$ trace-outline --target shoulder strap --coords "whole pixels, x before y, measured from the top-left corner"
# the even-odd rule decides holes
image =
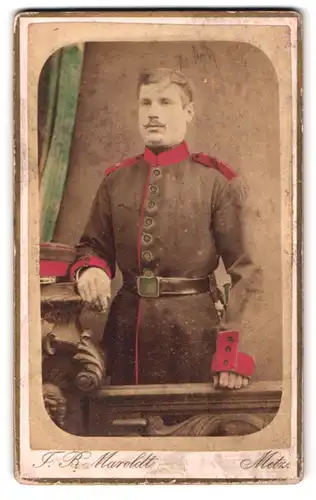
[[[236,177],[237,177],[237,174],[233,169],[223,162],[215,158],[203,153],[196,153],[192,154],[192,159],[210,168],[213,168],[220,172],[226,179],[230,181],[231,180]]]

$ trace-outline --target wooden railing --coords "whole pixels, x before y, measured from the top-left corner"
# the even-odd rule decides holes
[[[184,384],[136,386],[104,387],[97,391],[91,398],[89,404],[89,434],[95,434],[100,435],[110,433],[116,435],[150,435],[154,436],[165,435],[226,435],[230,433],[246,434],[260,430],[272,420],[279,408],[282,392],[280,383],[274,382],[253,382],[248,388],[237,390],[214,390],[210,384]]]

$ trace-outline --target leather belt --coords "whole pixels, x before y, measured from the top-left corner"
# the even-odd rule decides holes
[[[198,278],[163,277],[158,277],[154,276],[150,277],[144,276],[123,276],[123,287],[137,294],[142,297],[153,298],[165,295],[186,295],[210,292],[210,277]]]

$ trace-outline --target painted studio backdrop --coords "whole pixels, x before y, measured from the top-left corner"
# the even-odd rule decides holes
[[[281,220],[278,83],[274,68],[265,54],[250,44],[231,42],[194,43],[87,43],[83,45],[66,47],[51,56],[43,68],[39,85],[38,127],[41,210],[41,242],[53,241],[73,245],[77,243],[87,219],[92,202],[106,168],[124,159],[142,152],[143,144],[138,132],[136,89],[138,74],[144,68],[161,66],[180,69],[193,81],[195,93],[196,116],[189,130],[188,143],[191,151],[207,153],[227,163],[245,178],[249,187],[247,238],[254,261],[263,268],[264,286],[262,298],[254,306],[242,331],[242,348],[256,358],[256,380],[282,380],[282,334],[281,249],[280,232]],[[229,279],[220,268],[216,276],[222,288]],[[119,273],[113,285],[113,294],[120,284]]]

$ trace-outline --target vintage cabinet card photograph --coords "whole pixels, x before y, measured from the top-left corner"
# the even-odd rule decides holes
[[[302,343],[300,291],[301,199],[301,100],[302,90],[301,15],[294,11],[191,11],[23,12],[15,17],[15,279],[16,287],[15,384],[15,476],[21,483],[216,483],[297,483],[302,477],[301,422],[301,347]]]

